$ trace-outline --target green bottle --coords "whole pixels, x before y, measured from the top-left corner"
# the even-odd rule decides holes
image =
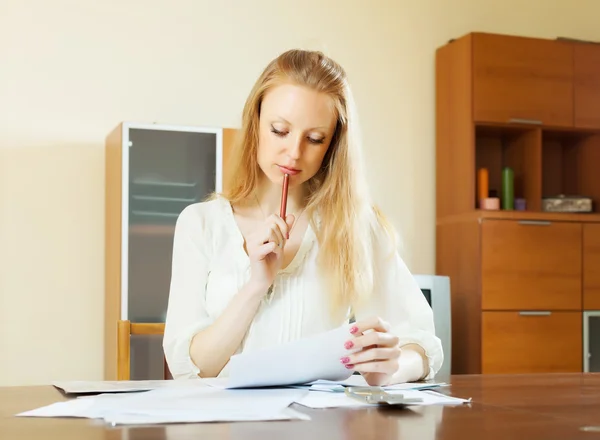
[[[514,171],[509,167],[504,167],[502,171],[502,209],[507,210],[514,210]]]

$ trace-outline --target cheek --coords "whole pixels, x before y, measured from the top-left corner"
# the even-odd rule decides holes
[[[258,160],[261,161],[269,157],[273,149],[272,140],[269,136],[261,132],[259,136],[259,141],[257,150]]]
[[[324,160],[327,151],[324,147],[323,149],[318,149],[310,150],[306,155],[306,162],[310,165],[311,171],[315,172],[319,170]]]

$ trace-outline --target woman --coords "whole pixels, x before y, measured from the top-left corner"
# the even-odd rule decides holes
[[[334,329],[356,317],[344,347],[357,351],[339,359],[347,368],[361,373],[371,386],[433,378],[444,360],[440,341],[435,335],[431,309],[395,249],[393,231],[371,203],[363,174],[352,97],[343,68],[319,52],[291,50],[273,60],[259,77],[245,105],[239,143],[231,155],[228,191],[187,207],[180,215],[175,228],[172,279],[163,345],[170,370],[174,378],[227,376],[227,363],[233,354],[264,348]],[[281,218],[279,212],[284,174],[289,176],[288,216]]]

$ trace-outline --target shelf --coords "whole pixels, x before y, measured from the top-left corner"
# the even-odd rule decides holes
[[[600,213],[564,213],[537,211],[518,211],[496,210],[481,210],[477,209],[469,212],[448,216],[438,219],[437,225],[457,223],[482,219],[518,220],[545,221],[559,221],[570,222],[593,223],[600,223]]]
[[[528,209],[535,210],[541,209],[541,178],[540,173],[541,165],[540,138],[541,134],[538,128],[527,126],[498,126],[476,125],[475,130],[475,182],[473,208],[479,208],[477,181],[478,169],[487,168],[489,176],[489,189],[488,196],[502,198],[502,169],[507,166],[514,170],[514,199],[525,198]]]
[[[506,211],[500,210],[496,211],[476,210],[476,216],[480,218],[499,219],[529,220],[552,221],[585,222],[600,222],[600,213],[564,213],[537,211]]]
[[[567,196],[574,195],[591,197],[593,201],[593,210],[597,212],[600,202],[600,174],[597,169],[600,162],[600,134],[568,132],[551,130],[543,130],[542,135],[542,197],[554,197],[562,194]]]
[[[129,227],[130,234],[145,235],[156,235],[161,236],[174,234],[175,226],[173,225],[150,225],[136,224]]]

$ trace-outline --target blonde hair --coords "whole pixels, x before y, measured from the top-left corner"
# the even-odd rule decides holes
[[[272,87],[284,83],[298,84],[326,94],[332,99],[337,118],[335,131],[321,167],[314,177],[308,181],[305,214],[309,216],[319,243],[318,266],[327,284],[332,312],[345,314],[349,307],[355,308],[372,294],[374,283],[374,229],[382,225],[394,240],[394,230],[378,209],[372,206],[364,173],[354,102],[344,69],[336,62],[319,51],[289,50],[269,63],[254,85],[243,109],[242,124],[237,141],[229,155],[226,190],[221,194],[232,203],[242,202],[252,196],[261,172],[257,160],[260,109],[263,98]],[[315,217],[317,212],[319,219],[318,228]]]

